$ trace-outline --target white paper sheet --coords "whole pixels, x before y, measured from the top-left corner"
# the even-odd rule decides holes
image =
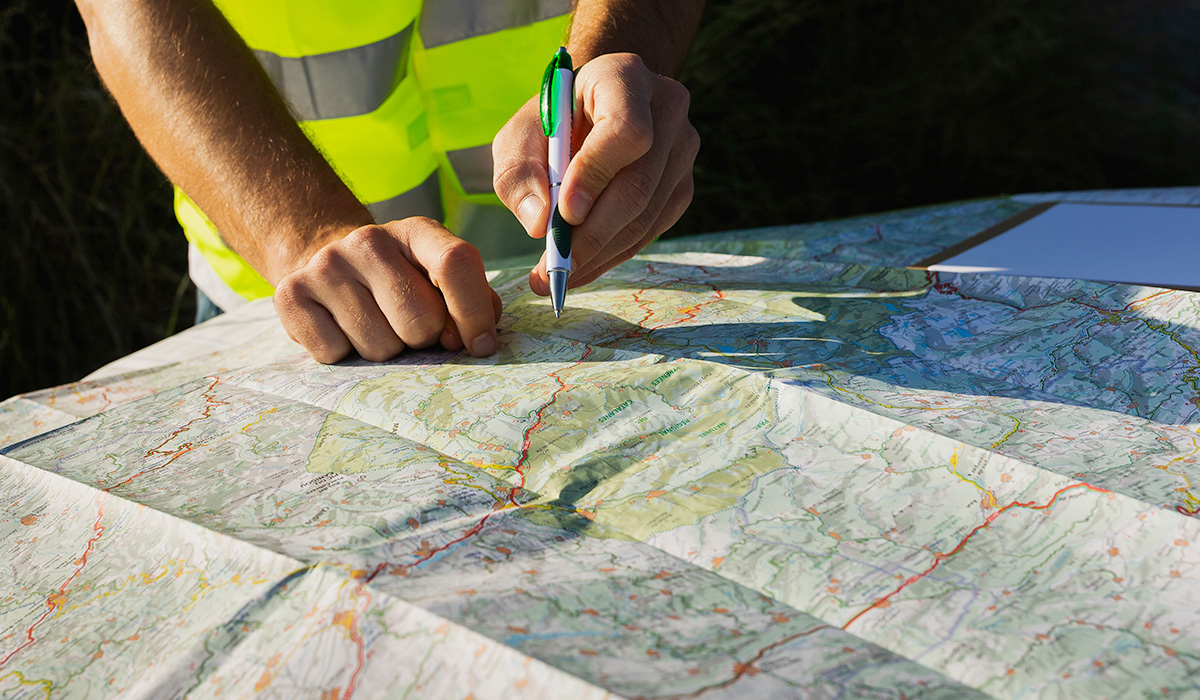
[[[1200,249],[1200,207],[1060,203],[1025,222],[964,252],[933,265],[928,269],[949,272],[981,272],[1133,283],[1170,287],[1200,287],[1200,265],[1196,259]]]

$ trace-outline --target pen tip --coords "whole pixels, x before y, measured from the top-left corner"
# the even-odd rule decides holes
[[[561,309],[554,309],[554,313],[557,320],[561,315]]]

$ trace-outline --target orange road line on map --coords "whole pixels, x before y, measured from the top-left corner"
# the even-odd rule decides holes
[[[299,650],[301,645],[313,636],[313,630],[319,626],[320,619],[317,613],[320,609],[314,604],[308,613],[303,616],[308,620],[298,645],[291,648],[279,663],[279,653],[269,661],[266,670],[256,686],[256,690],[262,690],[272,683],[278,671],[273,669],[286,667],[295,653]],[[337,606],[336,601],[327,608],[331,610]],[[354,579],[348,579],[341,584],[351,583]],[[324,631],[318,629],[317,632]]]
[[[34,630],[53,613],[59,609],[66,597],[67,589],[80,573],[85,565],[95,543],[103,534],[105,528],[100,523],[104,513],[100,501],[101,497],[97,496],[97,504],[98,514],[93,527],[94,536],[88,542],[84,552],[76,561],[78,565],[75,570],[60,587],[57,593],[51,595],[47,600],[47,610],[28,629],[26,633],[27,641],[0,661],[0,669],[20,652],[34,643]]]
[[[1038,505],[1032,502],[1012,502],[1002,507],[985,518],[984,522],[971,530],[958,544],[955,548],[948,552],[935,554],[934,562],[923,572],[913,575],[902,583],[895,589],[855,615],[843,625],[841,629],[846,629],[866,613],[885,604],[894,596],[912,584],[920,580],[932,572],[943,562],[963,549],[968,542],[975,534],[991,525],[998,517],[1011,508],[1025,508],[1031,510],[1046,510],[1053,506],[1060,496],[1066,492],[1074,489],[1081,488],[1104,493],[1111,493],[1110,491],[1081,482],[1063,488],[1053,494],[1050,500],[1045,505]]]
[[[180,435],[197,421],[212,417],[212,408],[219,406],[227,406],[228,402],[215,400],[210,393],[222,379],[212,376],[212,383],[203,391],[204,399],[204,411],[200,417],[189,420],[185,424],[180,426],[153,449],[146,450],[146,457],[156,454],[170,454],[170,459],[158,466],[143,470],[120,482],[108,487],[103,491],[111,491],[117,487],[124,486],[144,474],[156,471],[166,466],[195,449],[205,445],[191,444],[170,453],[161,453],[160,448]]]
[[[349,637],[356,647],[356,666],[350,677],[342,700],[350,700],[355,690],[359,673],[361,672],[365,664],[365,654],[364,641],[359,630],[356,629],[356,625],[360,624],[372,601],[372,596],[363,584],[359,584],[358,590],[366,601],[360,614],[357,609],[357,600],[354,609],[354,614],[348,624]],[[351,597],[358,597],[354,592]]]
[[[205,405],[201,416],[194,418],[173,431],[170,435],[155,447],[147,451],[144,456],[148,458],[153,454],[171,455],[170,459],[160,465],[135,473],[124,480],[102,490],[107,492],[128,484],[135,479],[152,471],[156,471],[170,465],[177,459],[200,447],[215,443],[189,444],[172,452],[160,452],[161,448],[187,430],[191,425],[200,420],[211,418],[211,411],[217,406],[228,405],[228,402],[217,400],[210,393],[221,380],[217,377],[212,377],[212,383],[201,393],[205,398]],[[266,414],[275,412],[277,408],[271,408],[259,414],[259,419],[241,428],[244,431],[261,421]]]
[[[1173,292],[1176,290],[1163,290],[1161,291],[1139,299],[1136,299],[1128,303],[1122,310],[1125,311],[1129,311],[1134,310],[1134,306],[1148,302],[1153,299],[1164,294],[1168,294]]]
[[[1168,467],[1175,463],[1191,457],[1200,452],[1200,444],[1197,444],[1194,437],[1193,442],[1195,449],[1190,453],[1175,458],[1162,465],[1156,467],[1169,474],[1180,477],[1185,483],[1186,488],[1181,491],[1184,493],[1184,499],[1187,505],[1177,505],[1176,510],[1182,514],[1189,515],[1196,515],[1200,510],[1200,500],[1190,492],[1193,487],[1186,473],[1178,472],[1172,472]]]
[[[220,381],[218,377],[213,377],[211,384],[201,393],[205,398],[205,405],[202,411],[202,416],[194,418],[175,430],[157,446],[147,451],[146,456],[156,453],[161,448],[186,430],[194,423],[200,420],[210,418],[211,416],[210,410],[217,405],[227,405],[227,402],[219,401],[213,398],[210,393]]]
[[[711,303],[724,299],[724,292],[713,286],[716,299],[701,301],[690,307],[685,307],[682,311],[683,316],[672,321],[662,323],[646,330],[646,333],[686,322],[695,318],[703,307]],[[640,293],[648,290],[643,289],[632,293],[633,298],[639,307],[645,311],[645,315],[637,325],[641,328],[654,315],[654,311],[647,306],[650,302],[644,301],[639,297]],[[644,333],[640,330],[635,330],[628,333],[626,337],[634,337]],[[653,272],[653,265],[647,267]],[[675,280],[681,282],[683,280]]]

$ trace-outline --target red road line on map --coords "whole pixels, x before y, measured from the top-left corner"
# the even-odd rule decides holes
[[[60,587],[56,595],[65,597],[67,589],[79,574],[87,562],[88,556],[91,552],[94,544],[102,535],[105,529],[100,523],[103,516],[103,510],[98,496],[97,501],[98,515],[93,527],[94,536],[88,542],[84,552],[77,560],[78,566],[75,570]],[[47,600],[47,611],[29,627],[26,634],[27,641],[0,661],[0,668],[7,664],[11,659],[34,642],[34,630],[62,604],[60,599],[56,605],[53,601],[56,597],[52,595]]]
[[[565,390],[566,385],[558,375],[558,373],[567,369],[572,369],[587,360],[594,352],[594,347],[587,346],[581,358],[569,367],[549,374],[560,386],[553,392],[549,400],[537,410],[535,422],[527,428],[524,434],[522,445],[517,462],[514,468],[520,478],[517,487],[511,490],[509,494],[509,501],[512,505],[517,506],[515,499],[517,491],[524,488],[526,475],[523,469],[528,458],[533,432],[543,425],[544,413],[557,399],[558,395]]]
[[[948,552],[935,554],[934,562],[924,571],[910,577],[894,590],[879,599],[852,617],[841,629],[846,629],[866,613],[886,603],[894,596],[912,584],[918,581],[934,571],[945,560],[961,551],[972,537],[980,531],[988,527],[1002,514],[1012,508],[1025,508],[1031,510],[1045,510],[1051,507],[1063,493],[1074,489],[1081,488],[1104,493],[1111,493],[1110,491],[1084,483],[1077,483],[1058,490],[1045,505],[1038,505],[1033,502],[1015,502],[1009,503],[987,516],[984,522],[971,530],[958,544],[955,548]]]
[[[647,290],[643,289],[632,294],[637,306],[645,311],[645,314],[635,329],[627,333],[625,337],[630,338],[647,334],[654,331],[683,323],[690,320],[694,319],[702,307],[712,302],[712,300],[702,301],[694,305],[683,312],[683,316],[672,321],[666,322],[650,328],[645,327],[645,323],[653,316],[654,310],[647,307],[648,302],[642,300],[638,294]],[[724,292],[713,285],[713,290],[716,296],[715,301],[724,299]],[[654,272],[652,265],[647,268]],[[682,278],[674,281],[682,283]],[[704,269],[698,265],[698,269]]]
[[[483,515],[477,523],[459,537],[429,551],[419,559],[409,564],[392,565],[385,562],[381,563],[364,579],[364,583],[369,583],[381,573],[389,569],[394,573],[405,572],[430,560],[438,554],[478,534],[483,528],[494,512]],[[509,501],[513,506],[518,506],[515,500],[516,493],[524,487],[525,474],[522,470],[523,463],[527,460],[532,438],[533,431],[542,425],[544,412],[556,399],[559,393],[567,387],[555,372],[550,374],[559,383],[559,387],[552,395],[549,401],[539,408],[536,415],[537,419],[525,432],[521,453],[515,468],[520,478],[519,485],[509,491]],[[570,366],[574,367],[583,362],[595,351],[589,345],[580,359]],[[350,698],[348,693],[343,699]]]
[[[390,568],[393,573],[403,572],[427,562],[436,555],[469,538],[479,533],[488,520],[494,513],[486,513],[480,520],[461,536],[439,547],[432,549],[419,559],[409,564],[394,565],[384,562],[377,565],[374,571],[364,579],[364,583],[369,583],[382,572]]]
[[[525,474],[522,467],[528,458],[528,454],[531,444],[533,431],[542,425],[545,410],[556,401],[557,395],[566,389],[566,385],[557,375],[558,371],[549,374],[560,384],[551,396],[550,400],[540,407],[536,413],[537,419],[525,432],[520,455],[514,468],[520,478],[518,485],[509,490],[508,501],[514,506],[519,506],[515,499],[517,493],[524,488]],[[429,561],[432,557],[481,532],[486,523],[495,512],[485,514],[480,520],[461,536],[439,547],[432,549],[418,560],[409,564],[399,565],[379,564],[375,569],[364,581],[368,583],[382,572],[390,567],[393,572],[403,572]],[[588,346],[581,358],[570,366],[570,369],[586,361],[594,352],[594,348]]]
[[[720,683],[702,688],[685,695],[669,696],[677,700],[685,700],[689,698],[695,698],[707,692],[724,688],[734,684],[753,668],[754,664],[760,661],[766,653],[787,643],[812,634],[823,629],[829,629],[828,625],[821,624],[811,629],[785,637],[759,650],[754,657],[745,663],[736,663],[734,667],[734,675],[729,679]]]
[[[672,321],[663,323],[649,330],[657,330],[684,323],[695,318],[703,307],[711,303],[724,299],[724,294],[722,290],[718,289],[714,285],[715,300],[710,300],[702,301],[694,305],[687,310],[683,312],[683,316]]]

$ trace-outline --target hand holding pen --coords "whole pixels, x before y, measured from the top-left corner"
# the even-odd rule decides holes
[[[692,170],[700,138],[687,119],[688,91],[678,82],[651,72],[635,54],[604,54],[584,64],[575,73],[574,151],[557,197],[557,208],[563,220],[572,226],[570,255],[573,265],[568,287],[574,289],[593,281],[603,273],[630,258],[676,222],[691,202],[693,187]],[[494,139],[495,189],[502,202],[515,213],[532,237],[541,238],[551,229],[548,142],[540,116],[540,96],[532,98]],[[530,289],[543,297],[551,293],[547,257],[530,272]]]

